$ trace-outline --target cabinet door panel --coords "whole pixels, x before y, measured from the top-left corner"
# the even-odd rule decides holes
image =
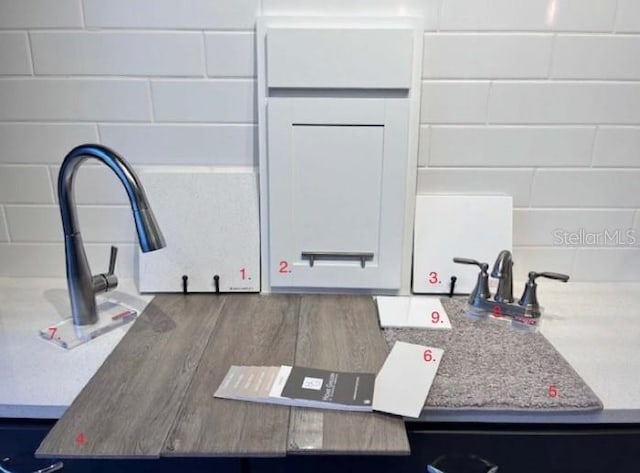
[[[304,287],[381,288],[395,289],[399,288],[406,177],[406,101],[391,99],[326,99],[276,98],[270,100],[268,106],[268,164],[270,240],[270,271],[272,287]],[[324,253],[312,263],[301,255],[305,252]],[[370,254],[363,266],[357,254]]]

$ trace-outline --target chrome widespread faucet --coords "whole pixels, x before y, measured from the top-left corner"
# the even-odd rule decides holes
[[[108,148],[97,144],[85,144],[75,148],[68,153],[61,166],[58,179],[58,194],[63,228],[66,259],[66,271],[73,321],[74,325],[87,325],[97,323],[98,317],[95,294],[112,290],[117,286],[117,278],[114,273],[116,252],[112,246],[109,272],[92,276],[86,256],[79,228],[74,193],[74,178],[79,167],[87,158],[94,158],[106,165],[116,174],[127,192],[132,210],[140,246],[144,253],[165,247],[165,241],[153,214],[142,186],[132,167],[120,156]]]
[[[513,294],[513,262],[511,252],[507,250],[502,250],[499,254],[495,262],[490,276],[499,280],[494,299],[498,302],[504,302],[511,303],[514,301]]]

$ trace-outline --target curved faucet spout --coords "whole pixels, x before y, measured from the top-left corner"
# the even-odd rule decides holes
[[[65,239],[66,269],[73,320],[76,325],[94,324],[98,319],[95,298],[96,292],[113,289],[117,283],[115,276],[111,279],[114,283],[105,285],[103,276],[95,278],[91,275],[79,228],[74,192],[74,180],[79,167],[87,158],[94,158],[106,165],[116,174],[127,192],[132,210],[140,246],[143,252],[153,251],[165,247],[165,241],[153,214],[142,186],[132,167],[118,154],[106,147],[95,144],[85,144],[75,148],[68,153],[61,166],[58,179],[58,196]]]
[[[499,302],[506,302],[510,303],[514,301],[513,294],[513,272],[512,270],[513,266],[512,253],[508,250],[502,250],[499,254],[494,264],[491,275],[494,278],[500,279],[499,281],[495,296],[495,300]]]

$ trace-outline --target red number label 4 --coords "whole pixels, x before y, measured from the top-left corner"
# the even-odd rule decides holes
[[[85,445],[86,443],[86,439],[83,432],[81,432],[76,436],[75,441],[78,445]]]

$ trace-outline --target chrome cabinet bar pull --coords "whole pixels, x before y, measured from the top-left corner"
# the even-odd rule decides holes
[[[308,259],[310,267],[313,267],[316,259],[355,259],[359,260],[362,268],[365,268],[366,261],[372,260],[374,256],[374,252],[318,252],[304,251],[300,253],[302,259]]]

